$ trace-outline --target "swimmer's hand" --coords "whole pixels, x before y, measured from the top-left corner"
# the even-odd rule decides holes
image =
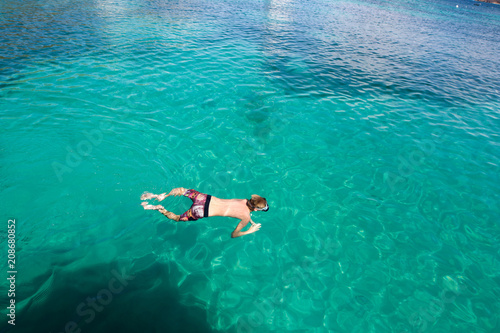
[[[231,237],[234,238],[253,233],[259,230],[261,226],[261,224],[257,224],[250,220],[241,220],[236,229],[232,232]],[[251,221],[251,226],[245,231],[240,231],[249,224],[247,223]]]
[[[261,224],[256,224],[252,222],[252,226],[249,228],[247,232],[248,234],[253,233],[257,231],[261,228]]]

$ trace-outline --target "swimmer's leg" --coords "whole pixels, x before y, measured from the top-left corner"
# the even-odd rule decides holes
[[[141,200],[145,200],[156,199],[157,201],[161,201],[165,199],[166,197],[171,196],[180,196],[184,194],[187,190],[187,189],[180,187],[182,188],[176,188],[171,190],[169,194],[164,193],[160,194],[157,195],[152,193],[146,192],[141,196]]]
[[[150,205],[146,202],[141,203],[145,210],[157,210],[161,213],[168,218],[173,220],[175,221],[179,221],[180,217],[180,216],[168,211],[161,205],[155,205],[157,206]]]
[[[175,213],[165,210],[167,209],[161,208],[158,210],[165,216],[170,219],[175,221],[179,221],[180,217],[180,216],[175,214]]]
[[[185,194],[187,190],[186,188],[181,187],[179,188],[175,188],[171,190],[169,194],[166,195],[165,198],[169,196],[181,196]]]

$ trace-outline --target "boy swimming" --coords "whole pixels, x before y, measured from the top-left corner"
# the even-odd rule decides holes
[[[150,205],[146,202],[142,202],[142,206],[147,210],[157,210],[168,218],[177,221],[195,221],[204,217],[219,216],[233,217],[241,220],[230,236],[234,238],[253,233],[260,229],[261,224],[254,223],[251,219],[251,213],[255,211],[268,211],[269,207],[266,199],[257,195],[252,195],[250,199],[220,199],[213,196],[201,193],[193,189],[186,189],[181,187],[172,189],[168,194],[164,193],[160,194],[145,193],[141,196],[141,200],[147,200],[154,199],[161,201],[170,196],[185,196],[191,199],[193,203],[189,210],[181,215],[177,215],[167,210],[161,205]],[[241,230],[250,222],[252,224],[246,232]]]

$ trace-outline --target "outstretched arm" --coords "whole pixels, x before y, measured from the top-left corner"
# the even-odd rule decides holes
[[[248,220],[241,220],[240,222],[233,232],[232,231],[231,237],[234,238],[253,233],[259,230],[261,226],[261,224],[256,224],[252,221],[250,219]],[[250,221],[252,224],[248,230],[242,232],[241,230],[246,226]]]

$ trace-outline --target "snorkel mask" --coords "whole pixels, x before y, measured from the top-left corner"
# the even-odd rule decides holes
[[[255,207],[254,206],[255,210],[259,211],[263,211],[267,212],[269,209],[269,207],[267,203],[266,202],[266,206],[262,208]]]
[[[259,208],[255,207],[256,210],[261,210],[259,211],[267,212],[269,210],[269,206],[266,202],[266,207],[262,208]]]
[[[266,200],[266,206],[261,208],[254,206],[252,202],[249,200],[247,200],[248,205],[253,209],[256,211],[263,211],[267,212],[269,210],[269,206],[268,205]],[[266,199],[264,198],[263,198],[264,200]]]

